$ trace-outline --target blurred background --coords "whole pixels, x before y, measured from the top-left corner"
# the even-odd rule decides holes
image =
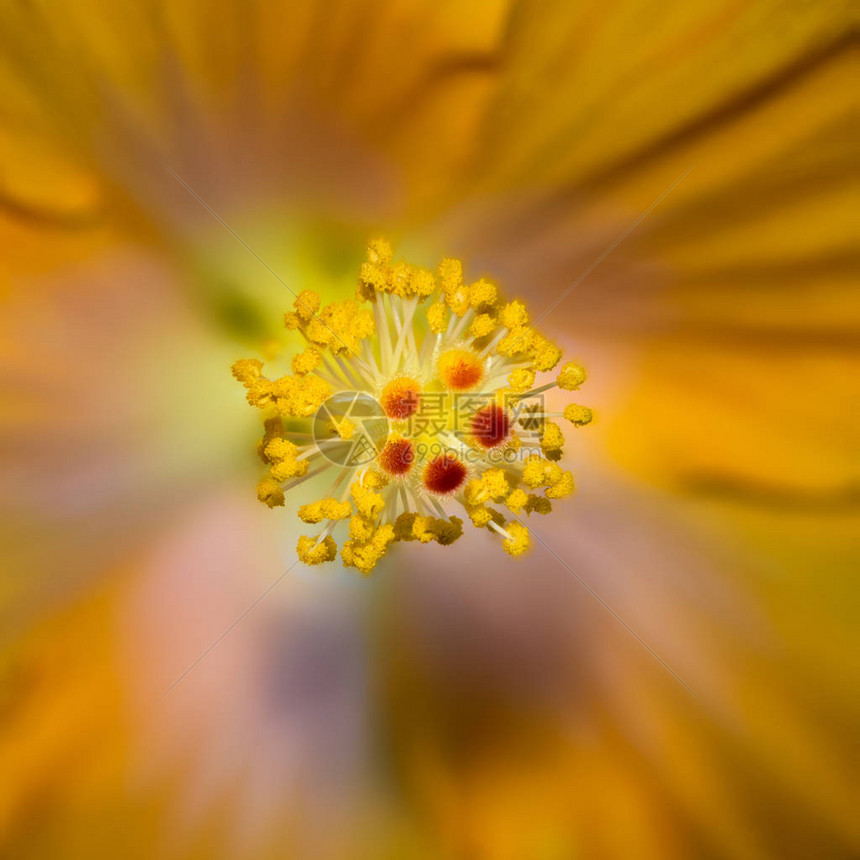
[[[171,0],[1,0],[0,26],[0,855],[10,858],[552,860],[589,858],[843,858],[860,850],[856,810],[858,431],[858,166],[848,2],[573,0]],[[433,267],[443,255],[462,256],[468,277],[491,276],[541,314],[623,234],[623,238],[541,324],[591,375],[581,395],[598,419],[568,441],[579,492],[557,515],[534,525],[543,541],[524,562],[506,558],[488,535],[472,532],[455,548],[399,546],[370,579],[339,568],[293,568],[298,519],[255,500],[257,419],[228,371],[234,359],[294,348],[280,320],[298,289],[318,289],[327,301],[351,295],[367,238],[387,234],[402,258]]]

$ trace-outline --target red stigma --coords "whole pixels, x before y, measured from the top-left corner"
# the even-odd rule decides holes
[[[415,458],[413,447],[409,440],[400,438],[388,441],[379,455],[379,464],[386,473],[397,476],[403,475],[409,472],[413,465]]]
[[[467,473],[467,468],[456,456],[450,453],[439,455],[428,463],[423,472],[422,480],[425,488],[431,492],[439,494],[448,494],[454,492],[464,483]]]
[[[478,444],[485,448],[494,448],[506,441],[510,432],[510,420],[505,410],[497,404],[489,404],[476,412],[472,419],[471,427],[472,435]]]
[[[469,350],[456,348],[447,351],[440,356],[437,367],[440,378],[448,388],[457,391],[466,391],[474,388],[484,379],[484,367],[480,356]]]
[[[421,387],[417,381],[409,377],[399,377],[384,385],[381,396],[381,405],[387,416],[395,420],[405,420],[415,413],[419,408]]]

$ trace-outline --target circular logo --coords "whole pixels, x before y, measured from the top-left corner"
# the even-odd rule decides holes
[[[389,434],[389,421],[381,405],[371,394],[358,391],[342,391],[331,396],[320,406],[313,421],[312,432],[314,441],[321,454],[333,464],[350,468],[364,465],[374,460],[384,446]]]

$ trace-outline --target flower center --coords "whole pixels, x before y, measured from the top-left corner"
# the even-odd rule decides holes
[[[567,403],[562,412],[548,411],[537,395],[554,387],[575,392],[587,378],[578,362],[566,362],[552,382],[534,385],[538,374],[553,371],[562,358],[561,350],[531,326],[524,302],[506,301],[496,286],[483,278],[471,283],[464,280],[461,260],[444,258],[436,271],[394,260],[392,247],[383,239],[373,239],[360,269],[354,298],[323,305],[320,294],[303,289],[283,317],[287,330],[301,333],[307,346],[291,360],[291,373],[271,377],[260,358],[239,359],[231,368],[249,404],[261,411],[262,435],[257,449],[266,471],[257,487],[258,500],[273,508],[308,494],[296,513],[303,523],[321,526],[315,535],[301,535],[296,546],[299,559],[309,566],[333,561],[339,552],[344,565],[368,575],[396,541],[452,545],[463,533],[463,519],[446,509],[456,506],[478,528],[495,532],[507,554],[520,557],[529,547],[529,532],[519,515],[550,514],[554,503],[574,493],[574,476],[559,465],[565,437],[554,418],[561,416],[578,428],[591,422],[592,411],[579,403]],[[307,478],[336,470],[327,496],[313,499]],[[344,538],[339,546],[334,534],[339,529]]]
[[[436,457],[425,466],[422,478],[423,485],[428,491],[439,494],[449,494],[455,491],[464,483],[467,473],[466,467],[453,453],[446,453]]]
[[[473,417],[471,425],[472,435],[479,445],[485,448],[494,448],[506,441],[510,432],[510,420],[503,407],[497,404],[490,404],[477,411]]]
[[[388,417],[397,420],[405,420],[415,413],[419,407],[421,390],[419,383],[411,377],[401,376],[387,383],[382,390],[380,401],[383,409]]]
[[[379,454],[379,465],[388,474],[398,476],[408,473],[412,467],[415,459],[413,445],[409,440],[402,438],[390,439]]]
[[[442,353],[438,360],[437,369],[439,376],[447,388],[457,391],[465,391],[473,389],[484,379],[483,361],[478,354],[470,350],[456,348]]]

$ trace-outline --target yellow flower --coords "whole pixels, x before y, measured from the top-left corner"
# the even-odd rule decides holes
[[[0,855],[71,859],[127,855],[130,846],[142,857],[479,857],[479,858],[855,856],[856,813],[852,805],[858,379],[854,121],[856,62],[848,0],[664,3],[63,0],[0,3]],[[299,432],[322,390],[301,387],[368,338],[369,320],[351,302],[361,269],[360,299],[392,307],[417,301],[435,336],[463,322],[482,350],[504,312],[513,326],[489,350],[538,372],[559,360],[532,324],[593,372],[586,408],[557,390],[523,433],[522,449],[549,419],[563,425],[566,461],[530,467],[531,480],[492,503],[482,477],[469,474],[468,520],[485,528],[448,551],[459,517],[354,514],[342,547],[363,571],[397,540],[415,541],[390,553],[388,575],[345,583],[335,566],[290,574],[267,592],[307,529],[292,513],[310,499],[336,499],[344,488],[310,472]],[[396,237],[400,254],[424,262],[447,254],[465,261],[470,277],[488,270],[525,301],[527,321],[482,279],[466,283],[453,259],[441,274],[395,265],[385,241],[363,261],[361,243],[377,229]],[[490,543],[525,543],[509,521],[528,516],[531,557],[488,554]],[[695,691],[696,699],[577,583],[577,576]],[[237,368],[253,409],[241,409],[226,368],[239,354],[262,358]],[[469,352],[449,364],[451,380],[468,388],[480,366]],[[305,535],[299,550],[310,562],[331,555],[334,539]],[[335,445],[361,433],[342,421],[320,431]],[[289,515],[272,528],[283,482],[307,480],[285,498]],[[386,458],[394,469],[407,466],[397,426]],[[584,492],[555,506],[573,469]],[[382,476],[367,472],[360,488],[392,495]],[[335,308],[318,325],[308,291]],[[528,381],[503,379],[500,403]],[[256,453],[253,417],[269,416]],[[325,330],[343,326],[343,348]]]

